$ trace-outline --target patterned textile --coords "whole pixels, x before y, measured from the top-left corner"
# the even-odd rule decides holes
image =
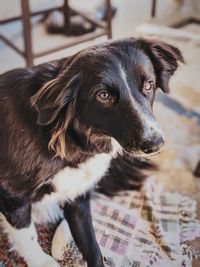
[[[186,245],[186,241],[200,237],[200,222],[196,218],[196,202],[190,198],[176,193],[167,192],[159,185],[154,183],[154,178],[149,178],[140,192],[130,192],[124,196],[119,196],[112,199],[99,195],[94,195],[92,202],[92,215],[97,239],[105,259],[105,265],[112,267],[158,267],[162,266],[169,267],[192,267],[192,258],[200,258],[200,253],[196,247]],[[0,267],[11,267],[16,266],[25,267],[26,265],[18,255],[14,251],[10,251],[4,235],[0,239]],[[60,264],[64,267],[66,263],[71,266],[85,266],[81,256],[72,238],[69,237],[70,241],[67,248],[65,259]],[[52,226],[46,227],[42,226],[38,226],[39,240],[44,250],[50,253],[51,241],[56,227]]]

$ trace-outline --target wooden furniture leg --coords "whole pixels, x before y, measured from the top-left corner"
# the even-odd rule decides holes
[[[154,16],[155,18],[156,8],[157,4],[157,0],[152,0],[151,14],[152,19]]]
[[[63,10],[64,18],[64,26],[65,32],[66,34],[70,34],[70,10],[68,2],[68,0],[64,0]]]
[[[107,20],[106,18],[107,26],[107,33],[108,39],[111,39],[112,37],[112,13],[111,0],[104,0],[107,2],[105,2],[107,13]]]
[[[33,55],[32,44],[31,27],[31,18],[30,13],[29,0],[21,0],[22,16],[23,31],[24,43],[24,53],[27,67],[29,67],[33,66]]]

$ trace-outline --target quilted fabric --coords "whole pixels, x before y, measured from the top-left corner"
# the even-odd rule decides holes
[[[200,258],[200,254],[197,248],[186,244],[186,240],[193,240],[200,236],[200,222],[196,218],[196,202],[189,197],[174,193],[164,191],[162,187],[155,183],[153,178],[149,178],[140,192],[130,192],[124,196],[119,196],[112,199],[99,195],[94,195],[92,202],[92,212],[94,225],[96,236],[104,257],[106,266],[115,267],[147,267],[152,266],[179,267],[191,267],[193,258]],[[0,249],[0,267],[12,267],[16,266],[25,267],[26,265],[20,257],[13,251],[9,251],[9,246],[4,235],[2,235]],[[70,241],[64,259],[60,264],[63,267],[67,264],[71,266],[85,266],[81,256],[74,242],[72,237],[69,237]],[[53,235],[57,226],[53,225],[47,226],[37,226],[40,243],[45,251],[50,253]]]

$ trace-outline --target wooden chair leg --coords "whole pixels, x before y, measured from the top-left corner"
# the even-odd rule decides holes
[[[111,39],[112,37],[112,13],[111,0],[106,0],[105,2],[106,6],[106,10],[107,16],[106,21],[107,19],[107,33],[108,39]]]
[[[70,29],[71,31],[70,26],[70,10],[68,0],[64,0],[63,10],[64,18],[64,30],[66,34],[70,34]]]
[[[24,53],[27,67],[29,67],[33,66],[33,55],[32,44],[31,27],[31,20],[29,4],[29,0],[21,0],[22,18],[23,28],[24,46]]]
[[[151,14],[152,19],[154,16],[155,18],[156,12],[157,0],[152,0]]]

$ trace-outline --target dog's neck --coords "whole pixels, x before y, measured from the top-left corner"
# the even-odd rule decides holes
[[[95,134],[91,134],[89,138],[78,133],[70,135],[69,136],[67,132],[68,137],[67,135],[68,140],[66,146],[66,162],[69,166],[74,167],[86,161],[97,154],[105,153],[106,154],[113,154],[113,150],[114,150],[111,138],[109,137],[105,137],[99,136]]]

